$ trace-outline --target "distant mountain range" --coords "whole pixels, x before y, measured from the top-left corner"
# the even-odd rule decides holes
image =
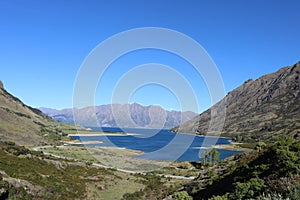
[[[92,107],[88,107],[74,110],[76,114],[76,124],[87,127],[99,126],[104,127],[111,127],[136,128],[134,127],[143,128],[162,128],[167,129],[172,128],[194,118],[197,114],[193,112],[188,111],[184,112],[174,111],[167,111],[159,106],[145,106],[135,103],[131,104],[113,104],[103,105]],[[47,115],[60,122],[74,124],[73,109],[68,109],[58,110],[47,108],[38,108]],[[94,120],[96,115],[98,122]]]
[[[273,140],[283,135],[300,133],[300,61],[298,63],[292,66],[283,68],[274,73],[265,75],[255,80],[250,79],[246,81],[239,87],[228,93],[226,97],[214,106],[217,106],[225,102],[226,110],[226,118],[224,127],[222,133],[223,136],[228,136],[234,138],[239,141],[268,140]],[[211,117],[211,110],[210,108],[193,119],[171,130],[175,132],[193,132],[204,136],[207,132]]]

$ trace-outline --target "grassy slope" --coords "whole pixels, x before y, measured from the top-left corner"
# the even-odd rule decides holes
[[[8,93],[5,89],[0,87],[0,136],[2,141],[12,141],[20,145],[39,145],[47,143],[53,143],[56,141],[60,140],[62,135],[66,135],[66,132],[70,130],[75,130],[74,126],[56,122],[42,113],[42,112],[38,110],[25,105],[17,98]]]

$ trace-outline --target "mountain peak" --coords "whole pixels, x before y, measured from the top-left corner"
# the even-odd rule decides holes
[[[3,83],[0,79],[0,89],[3,89],[4,88]]]

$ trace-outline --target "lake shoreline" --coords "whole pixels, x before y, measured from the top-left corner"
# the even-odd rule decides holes
[[[81,145],[92,147],[90,146],[100,147],[107,150],[112,149],[119,150],[136,150],[140,153],[137,154],[144,155],[151,153],[148,155],[154,154],[163,147],[167,146],[171,143],[175,141],[179,144],[188,145],[181,155],[176,158],[179,161],[192,161],[200,159],[199,154],[202,149],[208,149],[215,148],[219,150],[221,154],[221,159],[224,159],[232,154],[240,153],[246,151],[238,146],[232,142],[230,138],[226,137],[219,137],[215,135],[217,134],[204,136],[205,135],[198,135],[190,133],[177,133],[171,132],[166,129],[161,130],[155,136],[151,135],[147,138],[143,137],[126,137],[124,136],[143,135],[148,136],[151,132],[151,130],[143,129],[133,130],[128,130],[128,133],[124,132],[125,133],[120,132],[118,128],[111,128],[113,129],[103,132],[100,131],[96,132],[87,132],[67,135],[71,138],[75,139],[81,143],[81,140],[86,141],[91,141],[96,140],[104,142],[101,144],[93,144],[93,142]],[[171,150],[170,154],[158,154],[156,159],[151,157],[149,160],[169,160],[173,160]],[[104,140],[104,136],[108,137],[107,139],[112,141],[106,146],[106,139]],[[173,140],[177,136],[182,139]],[[187,144],[183,141],[191,142]],[[173,149],[175,152],[177,148]],[[113,137],[115,136],[121,136],[119,137]],[[110,146],[112,142],[113,146]]]
[[[243,144],[244,143],[232,142],[232,138],[228,137],[215,136],[203,135],[198,135],[194,133],[183,133],[171,132],[169,133],[180,134],[186,134],[196,136],[212,138],[221,138],[226,139],[231,143],[227,144],[219,144],[213,145],[210,147],[195,147],[193,148],[200,149],[206,149],[213,148],[223,150],[229,150],[233,151],[248,152],[252,150],[248,148],[244,148],[236,145],[241,144]]]

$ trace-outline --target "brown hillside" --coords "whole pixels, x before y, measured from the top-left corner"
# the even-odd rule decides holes
[[[240,141],[247,140],[256,140],[260,139],[265,140],[274,139],[284,134],[293,134],[300,131],[300,61],[298,63],[292,66],[283,68],[274,73],[268,74],[261,77],[254,81],[251,79],[245,82],[239,87],[228,93],[226,97],[221,102],[226,102],[226,117],[222,135],[234,138]],[[180,132],[196,132],[203,135],[207,134],[208,124],[210,121],[211,109],[207,110],[193,119],[183,124],[182,126],[174,128],[173,131]]]

